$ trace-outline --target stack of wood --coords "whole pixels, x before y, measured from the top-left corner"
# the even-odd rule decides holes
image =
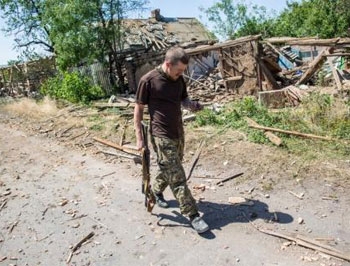
[[[187,88],[190,96],[194,99],[198,100],[203,103],[210,103],[214,102],[225,103],[232,101],[238,97],[238,96],[235,92],[230,90],[226,90],[223,80],[224,81],[219,73],[219,69],[215,68],[209,75],[205,76],[201,76],[200,78],[196,79],[186,76],[187,80]]]
[[[298,88],[292,85],[288,86],[289,87],[284,88],[286,96],[290,105],[292,106],[296,106],[299,105],[303,98],[309,94],[304,90]]]

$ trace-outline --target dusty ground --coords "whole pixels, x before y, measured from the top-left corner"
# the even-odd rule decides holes
[[[341,251],[341,255],[350,258],[350,216],[348,209],[350,198],[348,191],[350,184],[350,160],[319,160],[306,161],[278,148],[253,144],[247,141],[241,133],[230,131],[219,137],[215,135],[215,129],[207,128],[194,130],[187,127],[187,150],[184,165],[187,173],[201,138],[208,139],[189,183],[201,211],[211,228],[209,233],[198,235],[190,227],[186,219],[179,214],[177,206],[169,190],[165,191],[172,207],[166,210],[155,207],[152,215],[146,212],[140,190],[140,166],[127,159],[101,154],[101,150],[113,151],[94,142],[91,136],[97,136],[119,142],[122,124],[112,119],[116,135],[90,129],[89,125],[94,119],[85,119],[88,114],[94,115],[96,111],[67,108],[59,111],[54,108],[42,113],[33,111],[29,118],[16,111],[0,108],[0,265],[224,265],[303,265],[350,265],[349,261],[341,260],[312,249],[299,246],[282,236],[290,236],[291,240],[304,237],[315,242],[317,246],[326,245]],[[72,248],[92,231],[94,236],[80,246],[67,263]],[[248,199],[248,204],[233,205],[229,203],[229,197],[242,197]],[[245,174],[220,186],[216,184],[219,180],[241,172]],[[132,142],[130,135],[132,123],[129,119],[126,140]],[[282,237],[276,237],[260,232],[257,228],[278,234]],[[116,117],[115,113],[101,113],[100,116]],[[156,168],[153,161],[152,172]]]

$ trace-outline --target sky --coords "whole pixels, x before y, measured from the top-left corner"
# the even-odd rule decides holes
[[[154,9],[159,8],[162,16],[169,17],[195,17],[199,19],[205,23],[205,17],[199,9],[199,7],[207,8],[213,5],[217,1],[213,0],[150,0],[149,3],[150,10]],[[13,48],[15,44],[14,40],[14,36],[8,36],[2,31],[0,31],[0,65],[6,65],[9,60],[16,60],[19,54],[20,53]],[[283,10],[286,6],[286,1],[278,0],[250,0],[251,3],[261,6],[265,6],[269,10],[274,10],[278,12]],[[7,26],[6,25],[4,20],[0,17],[0,30]],[[150,11],[140,14],[146,18],[150,16]]]

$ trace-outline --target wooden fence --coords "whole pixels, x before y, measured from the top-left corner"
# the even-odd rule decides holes
[[[25,95],[29,96],[34,93],[39,89],[41,84],[48,78],[56,74],[57,72],[55,63],[55,59],[52,57],[48,57],[33,61],[20,64],[16,64],[0,68],[0,96],[3,95],[15,96],[20,95]]]

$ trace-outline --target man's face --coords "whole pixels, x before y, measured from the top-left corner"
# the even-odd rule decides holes
[[[183,74],[187,66],[181,62],[179,62],[175,64],[169,63],[171,62],[166,62],[167,70],[167,74],[171,79],[176,80]]]

